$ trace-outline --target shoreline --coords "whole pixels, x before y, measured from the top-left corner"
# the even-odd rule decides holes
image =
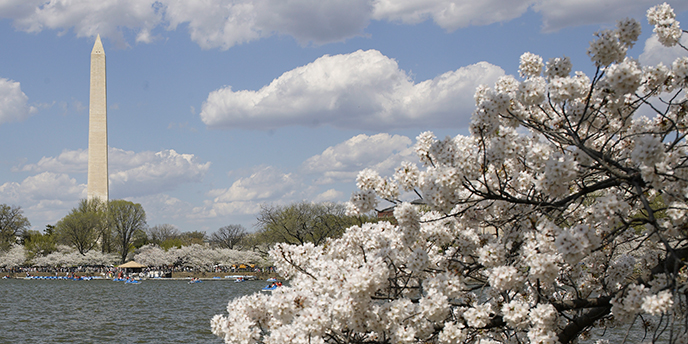
[[[248,280],[266,280],[270,278],[283,279],[274,273],[229,273],[221,272],[217,273],[203,272],[172,272],[170,277],[135,277],[136,279],[145,280],[188,280],[195,278],[204,281],[234,281],[237,277],[242,277]],[[87,277],[105,280],[110,280],[115,277],[107,277],[102,273],[97,273],[75,272],[72,276],[79,277]],[[34,272],[29,275],[33,277],[66,277],[67,273]],[[12,279],[27,279],[25,273],[3,273],[2,277],[8,276]],[[132,277],[138,275],[135,272]]]

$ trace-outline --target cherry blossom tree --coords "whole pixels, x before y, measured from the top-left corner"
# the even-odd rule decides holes
[[[119,261],[118,255],[113,253],[105,253],[95,250],[91,250],[83,254],[71,247],[64,245],[59,245],[56,251],[46,255],[38,255],[31,260],[31,266],[59,267],[92,266],[111,265]]]
[[[14,244],[8,251],[4,252],[0,251],[0,267],[5,268],[12,268],[22,266],[26,261],[26,251],[23,245]]]
[[[149,244],[138,249],[136,254],[133,259],[142,264],[152,267],[175,265],[179,265],[205,271],[211,271],[214,266],[219,265],[223,265],[227,266],[244,263],[256,263],[260,266],[265,266],[267,262],[257,253],[252,251],[245,251],[222,248],[213,248],[196,244],[192,245],[184,246],[180,248],[173,247],[166,251],[158,246],[153,244]]]
[[[366,213],[375,207],[379,198],[395,203],[396,225],[386,222],[349,227],[342,237],[319,246],[278,244],[270,253],[279,271],[291,284],[268,295],[254,294],[230,301],[228,315],[216,315],[211,322],[212,331],[229,343],[573,343],[589,330],[598,327],[644,328],[647,342],[687,343],[688,337],[681,323],[686,319],[688,276],[685,262],[688,257],[688,148],[686,144],[687,114],[688,57],[680,57],[671,65],[643,66],[625,55],[640,35],[640,24],[631,18],[619,21],[616,29],[597,32],[587,51],[596,68],[594,75],[574,72],[567,57],[555,57],[544,63],[541,57],[527,52],[521,56],[519,77],[504,76],[492,87],[480,86],[475,93],[476,106],[469,135],[438,139],[430,132],[419,134],[415,148],[422,166],[403,162],[392,177],[384,178],[371,170],[363,170],[356,179],[359,189],[348,204],[349,214]],[[682,32],[669,4],[652,7],[646,15],[663,45],[679,45]],[[420,194],[426,206],[420,208],[399,200],[403,191]]]
[[[162,266],[173,265],[177,258],[168,253],[164,250],[158,246],[154,244],[149,244],[143,246],[139,248],[134,256],[134,260],[139,263],[143,264],[150,267],[157,267]]]

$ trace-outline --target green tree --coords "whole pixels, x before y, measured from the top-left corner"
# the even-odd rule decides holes
[[[206,240],[206,233],[199,231],[194,231],[190,232],[185,232],[181,233],[178,237],[181,241],[183,246],[189,246],[194,244],[203,245]]]
[[[92,213],[97,214],[101,222],[98,228],[99,232],[99,243],[102,253],[109,253],[114,251],[113,236],[112,231],[108,225],[107,220],[107,204],[98,198],[85,199],[80,202],[77,208],[78,211],[84,213]]]
[[[136,230],[134,234],[132,240],[133,240],[132,245],[137,249],[149,243],[150,243],[148,239],[147,234],[145,230]]]
[[[108,222],[113,234],[114,238],[115,247],[121,258],[121,263],[124,263],[130,250],[133,249],[133,238],[137,231],[144,231],[146,227],[146,215],[143,207],[139,204],[124,200],[116,200],[108,202]]]
[[[166,251],[173,247],[180,248],[184,246],[184,242],[178,237],[170,237],[159,244],[161,248],[165,250]]]
[[[50,232],[43,233],[33,230],[27,230],[23,236],[23,243],[26,250],[31,258],[37,255],[46,255],[51,253],[56,250],[56,242],[54,237]]]
[[[45,230],[44,230],[46,235],[48,235],[52,236],[55,232],[55,225],[53,225],[47,224]]]
[[[22,209],[18,206],[10,206],[6,204],[0,204],[0,251],[8,250],[12,245],[17,243],[17,238],[21,236],[30,226],[30,222],[23,214]]]
[[[57,242],[70,245],[74,247],[83,255],[87,252],[97,247],[107,229],[104,204],[99,199],[83,199],[76,208],[72,209],[68,215],[67,215],[57,223],[54,230],[56,235]]]
[[[361,218],[346,216],[345,205],[332,203],[317,203],[301,202],[284,206],[262,205],[257,220],[260,227],[257,244],[265,243],[270,244],[280,242],[296,244],[302,244],[310,242],[320,246],[328,237],[339,237],[345,229],[355,224],[360,224]]]

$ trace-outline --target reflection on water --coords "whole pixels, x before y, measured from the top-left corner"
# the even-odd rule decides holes
[[[210,332],[210,319],[216,314],[225,314],[229,299],[259,291],[264,285],[265,281],[252,281],[241,283],[223,280],[189,284],[185,281],[151,280],[132,285],[108,280],[76,281],[44,280],[0,280],[0,313],[3,319],[0,323],[0,343],[185,343],[223,343]]]

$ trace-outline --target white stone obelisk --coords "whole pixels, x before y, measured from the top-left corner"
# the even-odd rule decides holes
[[[100,36],[98,35],[91,53],[90,86],[89,119],[88,173],[88,184],[87,189],[88,199],[98,198],[102,201],[108,202],[109,192],[108,161],[107,120],[106,74],[106,66],[105,55]]]

